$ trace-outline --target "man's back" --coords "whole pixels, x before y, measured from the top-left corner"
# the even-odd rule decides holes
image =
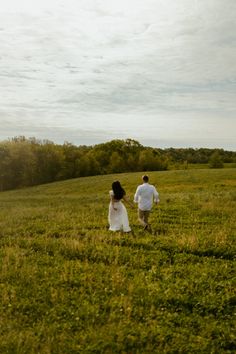
[[[149,184],[150,183],[143,183],[143,184],[138,186],[134,197],[134,201],[137,202],[138,202],[138,206],[140,210],[151,210],[152,206],[153,199],[154,197],[154,201],[157,202],[159,201],[159,195],[154,186]]]

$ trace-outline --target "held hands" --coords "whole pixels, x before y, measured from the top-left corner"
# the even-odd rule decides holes
[[[130,200],[126,200],[129,205],[132,209],[134,209],[134,205]]]
[[[124,196],[123,198],[125,202],[127,202],[132,209],[134,208],[134,205],[127,196]]]
[[[131,208],[134,209],[135,207],[133,203],[131,202],[129,203]]]

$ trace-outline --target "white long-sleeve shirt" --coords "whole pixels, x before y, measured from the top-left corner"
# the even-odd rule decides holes
[[[142,183],[144,184],[138,186],[134,197],[134,202],[137,203],[138,203],[138,208],[143,211],[146,211],[151,210],[152,206],[153,200],[157,203],[159,202],[159,194],[154,186],[149,184],[150,183]]]

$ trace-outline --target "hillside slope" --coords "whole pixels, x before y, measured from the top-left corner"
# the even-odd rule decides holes
[[[111,175],[82,178],[14,191],[0,193],[0,218],[1,266],[0,353],[213,353],[232,353],[236,351],[235,332],[235,285],[236,169],[216,170],[197,170],[149,172],[150,182],[156,185],[160,194],[161,204],[154,208],[150,218],[153,228],[152,234],[143,231],[137,221],[137,211],[127,207],[133,234],[110,233],[107,228],[108,194],[113,179],[119,179],[132,200],[137,185],[141,180],[141,173]]]

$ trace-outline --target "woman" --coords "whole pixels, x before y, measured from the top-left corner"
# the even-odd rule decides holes
[[[130,232],[131,230],[129,223],[126,207],[124,205],[121,201],[122,199],[128,202],[132,207],[132,205],[126,197],[125,194],[126,194],[119,181],[116,181],[112,183],[112,190],[109,192],[110,198],[109,212],[108,219],[110,225],[109,230],[114,231],[118,231],[122,230],[125,232]]]

